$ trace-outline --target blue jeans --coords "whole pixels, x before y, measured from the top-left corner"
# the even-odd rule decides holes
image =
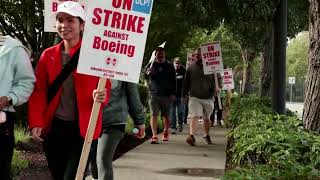
[[[183,125],[185,106],[186,105],[182,102],[182,98],[181,97],[177,97],[175,101],[173,102],[171,106],[170,113],[171,128],[173,129],[177,129],[176,126],[177,119],[176,116],[178,113],[178,121],[179,125]]]

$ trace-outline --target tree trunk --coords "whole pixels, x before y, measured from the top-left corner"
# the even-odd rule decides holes
[[[242,49],[242,57],[244,65],[243,70],[242,90],[243,95],[244,94],[247,94],[252,93],[253,89],[252,88],[252,63],[254,58],[254,54],[249,50],[248,49],[244,49],[243,51]]]
[[[260,80],[260,91],[259,95],[262,97],[270,97],[271,95],[271,83],[272,67],[271,69],[272,61],[272,24],[270,24],[267,28],[267,35],[266,39],[264,43],[264,48],[261,57],[260,69],[261,73]]]
[[[314,131],[320,133],[320,56],[319,52],[320,48],[320,30],[319,32],[320,26],[320,0],[309,0],[310,4],[309,11],[309,31],[310,39],[309,52],[308,75],[306,80],[305,93],[305,98],[303,114],[303,122],[306,129]]]

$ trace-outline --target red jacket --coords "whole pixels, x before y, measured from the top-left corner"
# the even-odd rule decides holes
[[[61,43],[55,46],[51,47],[47,49],[43,52],[37,65],[36,72],[36,79],[35,88],[29,100],[29,128],[39,127],[43,128],[43,134],[46,134],[50,128],[52,119],[59,104],[62,91],[61,87],[56,96],[55,96],[48,105],[47,98],[47,93],[49,86],[55,79],[58,75],[62,69],[61,58],[61,49],[63,45],[63,41]],[[99,77],[91,76],[77,73],[76,70],[73,73],[76,95],[78,111],[80,133],[82,137],[85,137],[90,117],[93,104],[93,100],[92,96],[93,90],[97,88]],[[106,85],[107,93],[107,97],[105,101],[101,106],[94,135],[94,139],[98,138],[101,132],[102,120],[101,110],[109,100],[111,88],[111,83],[108,79]],[[80,48],[81,40],[76,46],[70,49],[70,58]]]

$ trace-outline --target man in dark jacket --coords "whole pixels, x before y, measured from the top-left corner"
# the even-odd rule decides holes
[[[150,62],[145,68],[145,77],[148,81],[150,96],[151,96],[149,101],[151,113],[150,125],[152,130],[153,136],[151,139],[151,144],[158,144],[157,131],[157,118],[160,112],[164,119],[164,124],[163,141],[169,141],[169,115],[171,104],[171,102],[175,100],[176,92],[176,83],[175,70],[173,65],[165,59],[165,55],[164,48],[158,47],[155,52],[156,57],[154,61]]]
[[[190,129],[190,134],[185,141],[192,146],[196,145],[195,144],[195,140],[194,136],[197,131],[198,120],[199,120],[201,115],[203,119],[203,124],[204,136],[203,138],[206,144],[212,144],[212,142],[209,134],[210,124],[210,119],[209,119],[214,107],[214,103],[213,98],[214,94],[220,90],[215,88],[214,75],[205,75],[203,69],[202,59],[201,52],[201,48],[198,48],[196,58],[197,56],[197,61],[190,66],[187,70],[186,75],[184,82],[184,87],[183,92],[185,99],[190,95],[189,102],[189,117],[191,118]]]
[[[174,134],[176,133],[177,128],[176,124],[176,120],[178,119],[179,130],[179,132],[182,132],[183,130],[184,111],[185,106],[183,101],[182,100],[182,86],[186,71],[186,70],[181,63],[179,56],[174,59],[174,64],[176,75],[176,93],[177,91],[176,99],[177,100],[173,101],[170,114],[171,126],[171,133]],[[176,114],[178,114],[178,118],[177,118],[176,119]]]

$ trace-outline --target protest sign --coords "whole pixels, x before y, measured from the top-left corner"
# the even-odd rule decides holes
[[[233,77],[232,70],[231,68],[229,69],[224,69],[223,76],[222,74],[223,82],[223,88],[221,89],[225,90],[229,90],[234,89],[234,82]]]
[[[212,43],[202,44],[201,47],[202,58],[204,71],[204,74],[213,74],[218,71],[222,71],[223,70],[223,66],[221,49],[220,42],[214,42]]]
[[[51,17],[51,14],[57,11],[58,5],[69,0],[44,0],[44,31],[47,32],[56,32],[55,25],[55,19]],[[85,5],[88,0],[71,0],[80,3],[84,8],[85,6]]]
[[[96,0],[94,1],[90,1],[87,8],[87,19],[85,27],[81,51],[77,71],[79,73],[124,81],[137,83],[139,79],[147,35],[150,19],[153,2],[152,0]]]
[[[188,52],[190,53],[187,53],[187,57],[186,68],[187,70],[189,66],[190,67],[192,63],[194,63],[196,60],[196,53],[192,52]]]

